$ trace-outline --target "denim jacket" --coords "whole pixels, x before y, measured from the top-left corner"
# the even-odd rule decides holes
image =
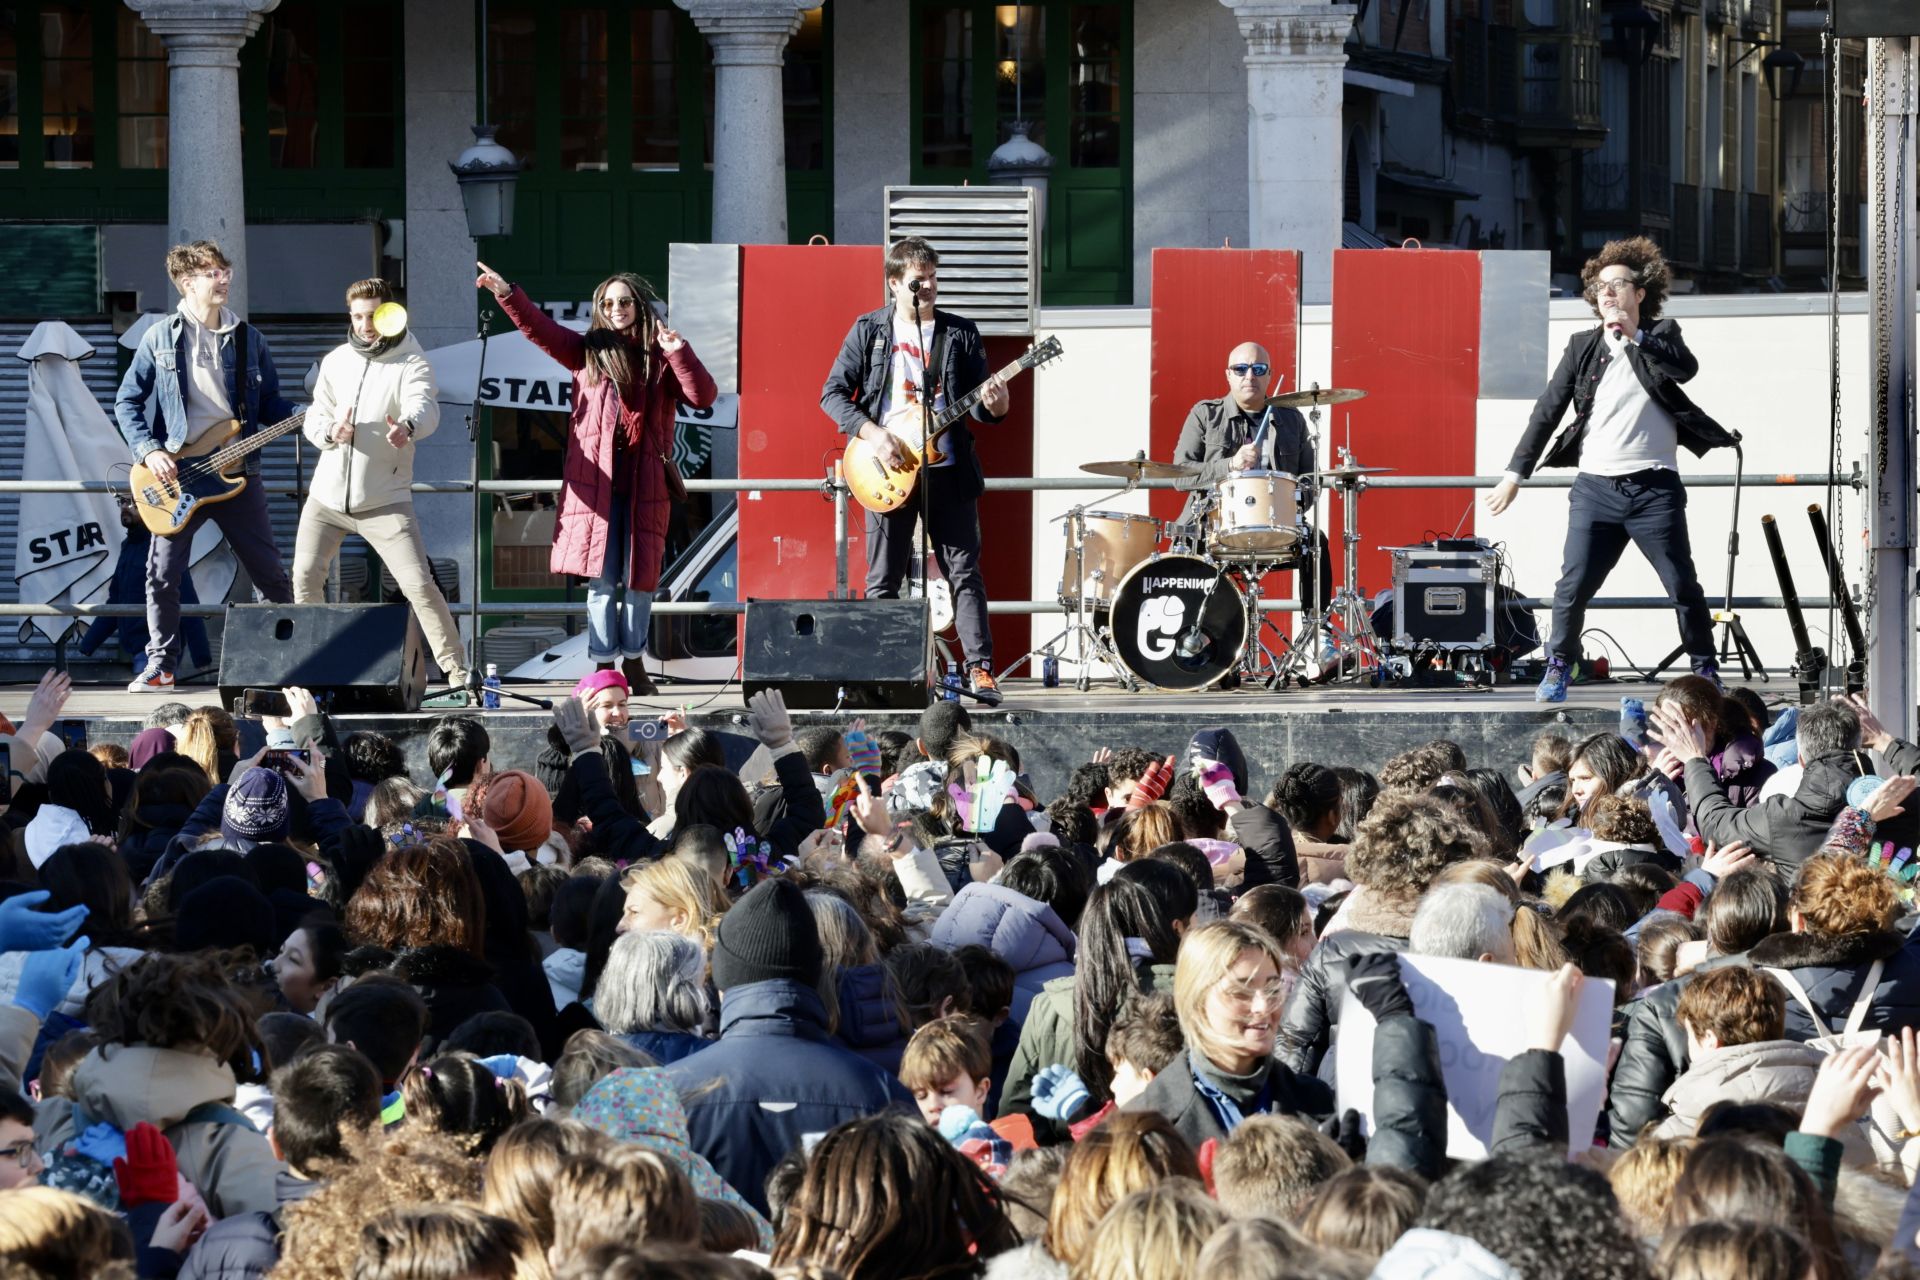
[[[185,443],[187,380],[190,376],[185,318],[176,309],[151,326],[142,337],[116,395],[115,411],[118,427],[137,461],[158,448],[177,453]],[[236,393],[234,348],[239,326],[219,337],[229,402],[237,406],[244,436],[253,434],[263,423],[275,423],[296,413],[296,406],[281,395],[277,373],[264,335],[248,324],[246,347],[248,368],[244,400]],[[261,455],[254,453],[247,458],[245,472],[258,475]]]

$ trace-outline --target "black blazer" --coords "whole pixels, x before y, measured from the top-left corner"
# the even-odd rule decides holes
[[[1603,339],[1604,326],[1577,333],[1570,341],[1506,468],[1525,479],[1538,467],[1577,467],[1598,381],[1612,357]],[[1679,385],[1696,375],[1699,363],[1686,346],[1677,321],[1665,317],[1644,330],[1639,342],[1627,345],[1627,357],[1648,395],[1675,419],[1679,443],[1698,457],[1711,449],[1735,444],[1737,438],[1696,406]],[[1556,438],[1555,432],[1570,403],[1576,414],[1570,426]]]

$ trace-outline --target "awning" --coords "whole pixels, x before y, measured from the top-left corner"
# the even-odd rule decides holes
[[[1390,184],[1409,191],[1459,200],[1476,200],[1480,198],[1479,192],[1447,179],[1432,175],[1383,168],[1376,173],[1377,181]]]

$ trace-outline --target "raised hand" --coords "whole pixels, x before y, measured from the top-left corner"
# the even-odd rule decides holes
[[[58,912],[42,912],[33,910],[52,896],[45,890],[31,890],[0,901],[0,952],[49,950],[65,943],[84,922],[89,912],[85,905],[77,905]]]
[[[1572,1026],[1584,980],[1584,973],[1569,962],[1552,975],[1540,997],[1529,1012],[1529,1048],[1558,1052]]]
[[[1827,1057],[1821,1064],[1804,1107],[1800,1131],[1833,1139],[1859,1119],[1880,1091],[1875,1079],[1881,1068],[1881,1059],[1876,1049],[1862,1046],[1842,1050]]]
[[[1163,796],[1173,780],[1176,766],[1176,757],[1168,756],[1163,763],[1151,765],[1137,783],[1134,791],[1127,804],[1129,810],[1140,809],[1159,800]]]
[[[1660,732],[1659,736],[1670,752],[1682,761],[1707,758],[1711,748],[1710,730],[1685,716],[1675,704],[1649,707],[1649,719]]]
[[[658,331],[658,339],[663,352],[669,354],[679,351],[686,346],[685,339],[679,331],[663,326]]]
[[[1913,793],[1920,781],[1911,775],[1898,775],[1883,781],[1869,796],[1863,807],[1874,822],[1879,823],[1905,812],[1904,803]]]
[[[1854,711],[1860,722],[1862,745],[1871,750],[1881,750],[1894,741],[1893,736],[1870,708],[1864,693],[1835,695],[1835,700],[1840,701]]]
[[[66,673],[50,669],[41,677],[29,701],[28,708],[20,726],[18,736],[31,747],[36,746],[39,736],[49,731],[59,717],[72,691],[72,681]]]
[[[749,701],[750,714],[755,733],[761,743],[771,750],[777,750],[790,744],[793,740],[792,723],[782,692],[777,689],[767,689],[755,694]]]
[[[1736,841],[1724,846],[1710,845],[1700,864],[1701,869],[1717,879],[1723,878],[1733,872],[1754,865],[1756,857],[1745,842]]]
[[[569,695],[555,700],[552,714],[554,723],[570,754],[578,755],[599,749],[599,734],[586,707],[578,697]]]
[[[488,289],[498,299],[505,299],[511,291],[512,287],[506,280],[483,262],[475,262],[479,272],[475,287]]]

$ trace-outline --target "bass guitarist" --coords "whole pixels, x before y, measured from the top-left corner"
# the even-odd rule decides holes
[[[905,461],[899,441],[920,447],[924,420],[978,387],[982,393],[971,415],[986,424],[1001,421],[1011,404],[1007,386],[998,376],[989,377],[981,336],[972,321],[936,308],[938,254],[924,238],[908,237],[893,243],[885,258],[885,280],[893,305],[860,316],[852,326],[824,386],[820,404],[844,434],[868,441],[890,468]],[[993,673],[987,599],[979,564],[980,542],[977,502],[985,484],[969,427],[959,422],[936,445],[941,452],[917,477],[924,490],[928,532],[937,562],[953,591],[956,619],[971,691],[990,706],[1002,700]],[[912,562],[914,532],[924,497],[916,491],[913,500],[885,514],[869,511],[866,519],[867,599],[897,599]]]
[[[292,417],[296,407],[281,396],[275,367],[265,337],[225,307],[232,281],[232,266],[215,242],[204,240],[170,248],[166,260],[167,273],[182,296],[177,310],[152,325],[141,338],[116,397],[115,410],[119,428],[137,461],[143,461],[161,483],[173,483],[178,471],[177,455],[210,431],[238,418],[242,438],[256,433],[262,424]],[[234,497],[199,508],[175,535],[153,537],[145,569],[149,636],[145,671],[128,686],[131,692],[172,690],[180,651],[180,580],[190,566],[192,539],[206,518],[215,521],[261,597],[276,603],[292,603],[291,582],[273,537],[257,452],[247,455],[245,487]]]

